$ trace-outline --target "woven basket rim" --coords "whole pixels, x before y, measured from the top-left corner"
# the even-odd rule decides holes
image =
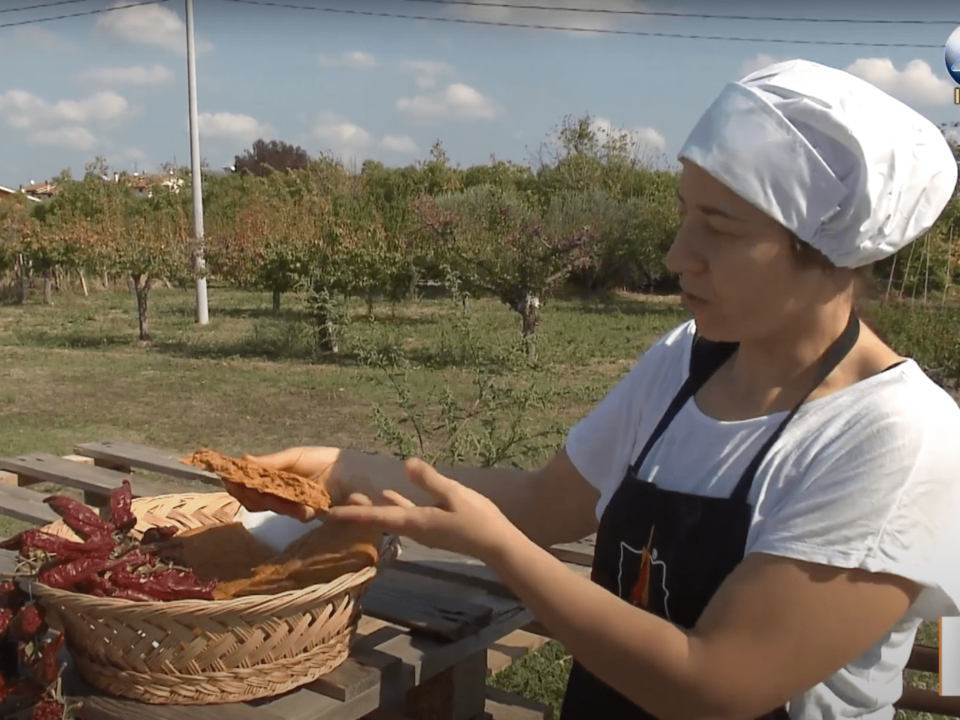
[[[399,537],[385,532],[376,564],[346,573],[329,582],[270,594],[254,594],[221,600],[188,599],[165,601],[142,601],[119,598],[100,597],[75,591],[53,588],[30,578],[23,578],[25,589],[40,596],[73,604],[79,603],[104,610],[125,610],[136,609],[145,611],[163,608],[166,613],[177,610],[189,613],[196,610],[229,612],[257,610],[258,606],[279,601],[293,604],[301,599],[313,602],[321,602],[333,600],[372,580],[382,565],[395,559],[400,553],[401,547]],[[225,492],[185,492],[135,498],[131,504],[135,513],[138,506],[172,498],[184,499],[203,498],[221,500],[231,496]],[[55,526],[66,526],[62,519],[38,528],[47,533]]]

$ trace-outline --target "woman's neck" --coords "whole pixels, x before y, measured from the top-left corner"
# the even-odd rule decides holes
[[[831,304],[818,307],[815,311],[785,324],[781,330],[771,335],[743,340],[728,367],[728,381],[748,403],[756,402],[767,408],[771,403],[780,406],[785,401],[791,406],[810,391],[819,369],[819,360],[846,328],[850,315],[850,305]]]

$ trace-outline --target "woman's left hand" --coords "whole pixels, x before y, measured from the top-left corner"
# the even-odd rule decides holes
[[[382,495],[392,504],[375,506],[367,496],[353,495],[350,499],[351,504],[331,507],[330,516],[339,520],[373,524],[392,534],[408,537],[421,544],[470,556],[486,561],[501,551],[522,534],[488,498],[440,474],[431,466],[419,459],[411,459],[404,462],[405,471],[411,483],[423,489],[436,499],[436,505],[428,507],[416,505],[396,492],[387,489]]]

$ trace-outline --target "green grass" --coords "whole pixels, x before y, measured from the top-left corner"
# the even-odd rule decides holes
[[[360,361],[370,351],[407,357],[413,364],[404,381],[413,401],[434,424],[426,434],[426,451],[438,451],[446,442],[435,394],[446,387],[464,407],[473,402],[477,377],[499,372],[505,385],[535,390],[543,402],[527,409],[523,425],[529,433],[575,422],[624,375],[638,355],[653,339],[685,318],[681,308],[669,301],[620,296],[602,301],[558,300],[545,305],[538,340],[538,362],[531,367],[522,357],[517,316],[493,300],[473,300],[467,318],[453,301],[429,298],[398,306],[376,305],[372,321],[361,304],[349,307],[351,320],[342,335],[341,354],[317,355],[303,299],[284,295],[281,314],[272,313],[270,295],[212,288],[210,292],[210,324],[203,328],[194,324],[192,293],[158,288],[150,296],[151,346],[137,342],[135,303],[131,292],[96,292],[88,298],[57,293],[53,305],[0,306],[0,456],[37,451],[66,454],[78,443],[106,439],[128,440],[184,453],[206,445],[229,453],[264,452],[298,444],[326,444],[392,450],[378,434],[372,406],[378,402],[408,435],[412,431],[384,374]],[[557,643],[551,643],[491,679],[494,685],[549,704],[558,712],[570,660]],[[540,462],[562,442],[561,435],[551,444],[521,458],[527,466]],[[22,524],[0,518],[0,536],[17,531]],[[921,684],[935,687],[936,677],[918,677]]]

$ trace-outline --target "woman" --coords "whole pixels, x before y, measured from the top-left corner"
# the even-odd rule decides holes
[[[901,675],[920,621],[960,613],[960,442],[960,408],[910,360],[901,357],[858,320],[853,308],[858,278],[868,265],[895,252],[930,228],[954,193],[957,163],[937,127],[878,89],[846,73],[806,61],[775,64],[726,87],[698,124],[680,152],[682,226],[666,260],[695,319],[664,335],[591,413],[570,431],[565,448],[540,470],[440,468],[332,448],[293,448],[259,460],[307,475],[321,475],[342,504],[331,515],[346,521],[371,523],[429,545],[472,555],[486,562],[575,658],[561,719],[612,718],[890,718],[901,691]],[[542,548],[595,532],[598,536],[592,582],[574,574]],[[243,499],[255,509],[272,509],[308,519],[306,510]]]

